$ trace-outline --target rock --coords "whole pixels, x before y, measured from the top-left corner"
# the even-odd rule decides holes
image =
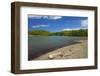
[[[48,57],[49,59],[53,59],[55,57],[53,55],[49,55]]]
[[[49,59],[53,59],[58,56],[62,57],[63,55],[63,53],[61,52],[58,52],[51,54],[48,56]]]

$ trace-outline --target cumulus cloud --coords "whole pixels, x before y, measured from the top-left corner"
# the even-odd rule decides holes
[[[61,19],[63,17],[61,16],[43,16],[39,15],[41,16],[37,15],[30,15],[27,17],[35,19],[41,19],[41,18],[45,19],[49,19],[54,20]]]
[[[36,28],[45,27],[49,27],[49,25],[33,25],[32,28]]]
[[[81,28],[83,29],[87,29],[88,27],[88,20],[86,19],[87,20],[82,20],[81,23]]]
[[[79,30],[81,28],[64,28],[66,29],[62,29],[62,31],[66,31],[73,30]]]

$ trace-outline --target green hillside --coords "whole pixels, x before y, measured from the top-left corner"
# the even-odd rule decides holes
[[[47,36],[87,36],[88,34],[88,30],[86,29],[82,29],[78,30],[70,30],[58,32],[51,32],[44,30],[33,30],[28,32],[29,35],[34,35]]]

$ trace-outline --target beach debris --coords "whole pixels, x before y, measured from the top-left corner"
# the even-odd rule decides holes
[[[63,54],[62,52],[56,52],[58,53],[50,54],[48,57],[49,59],[53,59],[57,56],[61,56],[62,58]]]

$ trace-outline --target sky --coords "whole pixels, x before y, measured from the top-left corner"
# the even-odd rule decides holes
[[[52,16],[48,15],[28,15],[28,29],[29,31],[34,30],[46,30],[52,32],[57,32],[69,30],[74,30],[83,29],[87,29],[88,27],[88,17],[82,17],[68,16],[56,16],[50,15]]]

